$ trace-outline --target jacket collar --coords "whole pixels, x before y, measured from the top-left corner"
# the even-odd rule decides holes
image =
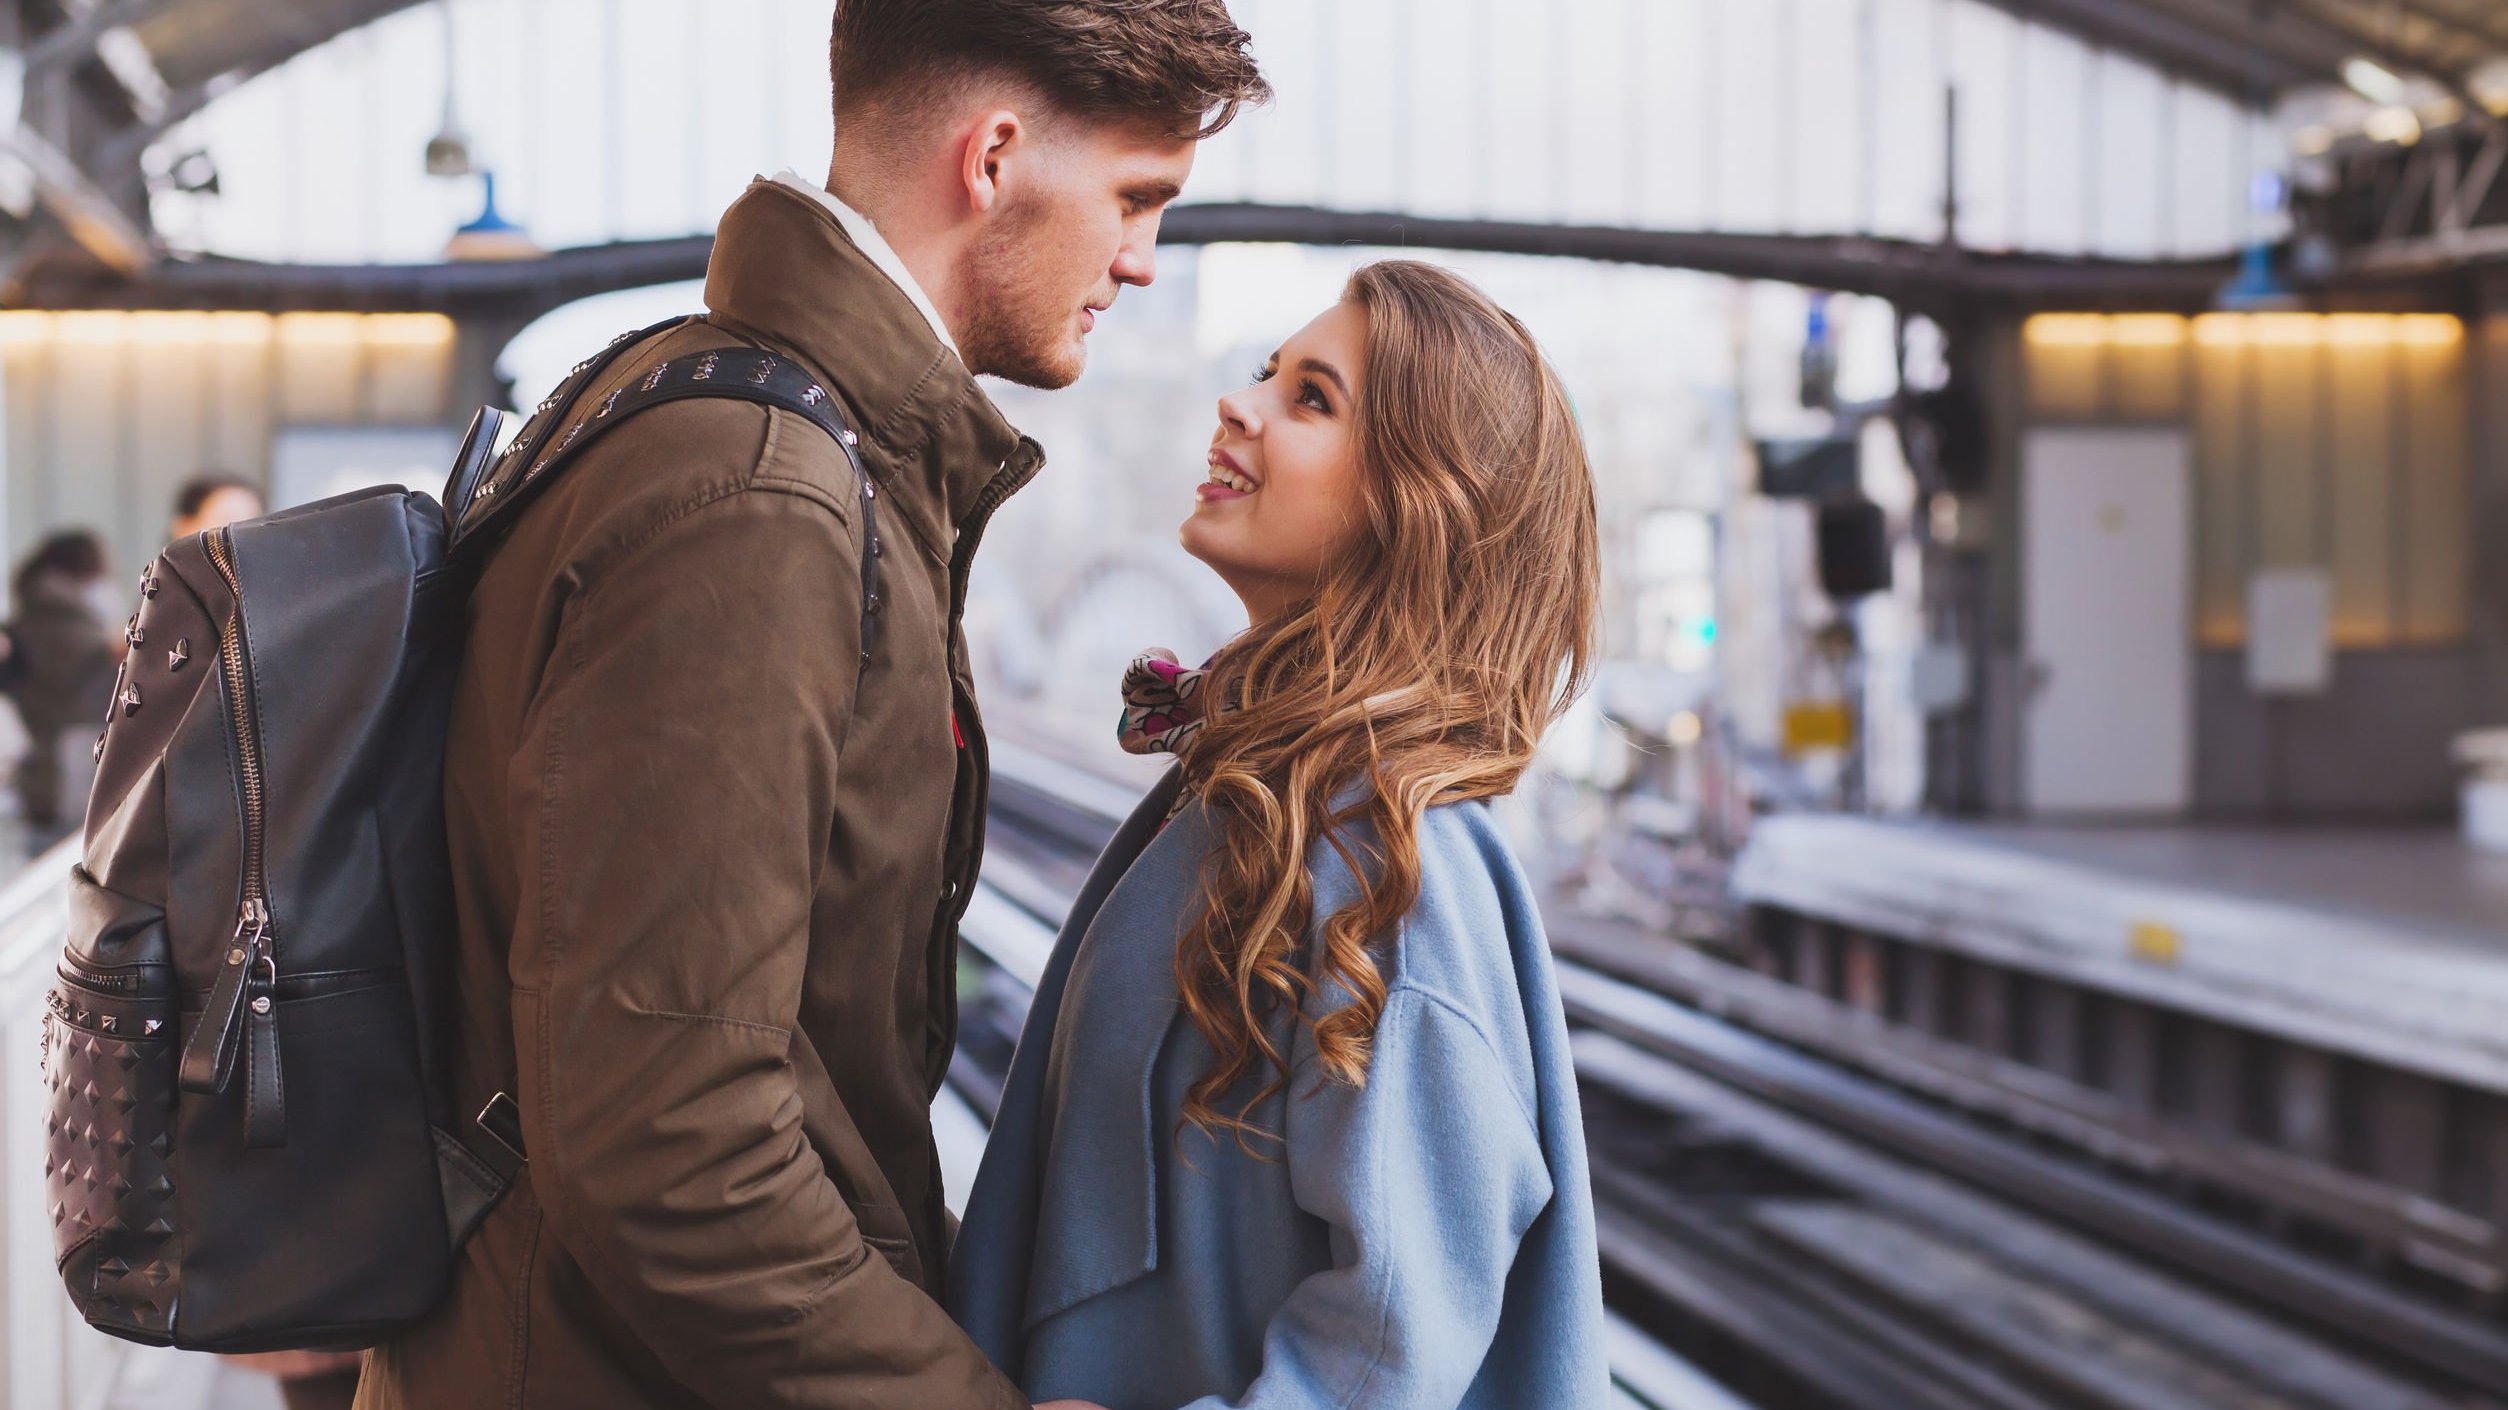
[[[714,321],[791,352],[829,382],[860,434],[864,466],[928,553],[945,564],[952,559],[961,529],[978,526],[999,502],[1034,477],[1043,452],[1008,423],[901,287],[850,239],[832,210],[787,185],[764,179],[754,182],[721,221],[706,283],[705,301]]]
[[[902,290],[933,329],[939,341],[952,353],[959,352],[943,318],[895,250],[867,216],[850,206],[822,186],[805,180],[789,168],[777,173],[773,180],[806,196],[829,210],[852,243]]]

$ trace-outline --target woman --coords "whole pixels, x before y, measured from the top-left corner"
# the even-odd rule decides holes
[[[1177,751],[1181,761],[1120,831],[1082,890],[1034,1002],[954,1256],[952,1310],[1034,1399],[1068,1397],[1121,1410],[1354,1407],[1364,1410],[1566,1410],[1604,1403],[1599,1276],[1579,1117],[1560,1004],[1532,892],[1482,802],[1514,787],[1541,733],[1584,683],[1598,588],[1591,478],[1565,394],[1521,325],[1461,278],[1426,264],[1394,260],[1361,269],[1339,303],[1285,343],[1253,385],[1223,398],[1205,483],[1181,539],[1243,599],[1252,624],[1199,672],[1145,656],[1126,684],[1128,746]]]

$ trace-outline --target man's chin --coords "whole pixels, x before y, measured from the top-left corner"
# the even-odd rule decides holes
[[[1073,385],[1085,369],[1086,349],[1084,340],[1074,338],[1067,344],[1048,350],[985,360],[993,365],[972,367],[972,371],[994,376],[1016,384],[1041,390],[1060,390]]]

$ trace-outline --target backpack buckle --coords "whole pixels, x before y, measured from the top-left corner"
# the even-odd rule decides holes
[[[518,1105],[508,1093],[499,1090],[485,1103],[475,1118],[477,1126],[508,1152],[517,1163],[525,1162],[524,1142]]]

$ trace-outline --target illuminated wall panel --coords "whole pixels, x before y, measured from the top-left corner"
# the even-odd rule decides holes
[[[2445,315],[2221,314],[2186,320],[2160,315],[2043,315],[2024,327],[2029,411],[2036,420],[2182,421],[2192,429],[2196,460],[2197,640],[2226,648],[2244,640],[2246,584],[2258,568],[2321,566],[2333,579],[2335,642],[2352,649],[2458,642],[2467,631],[2471,586],[2469,415],[2462,325]]]
[[[11,564],[39,537],[56,529],[85,526],[104,535],[117,572],[131,572],[160,545],[174,491],[194,475],[215,470],[257,480],[266,476],[273,432],[288,425],[445,425],[453,415],[450,399],[454,325],[436,315],[89,312],[55,314],[0,312],[0,377],[5,377],[8,483],[5,547]]]

